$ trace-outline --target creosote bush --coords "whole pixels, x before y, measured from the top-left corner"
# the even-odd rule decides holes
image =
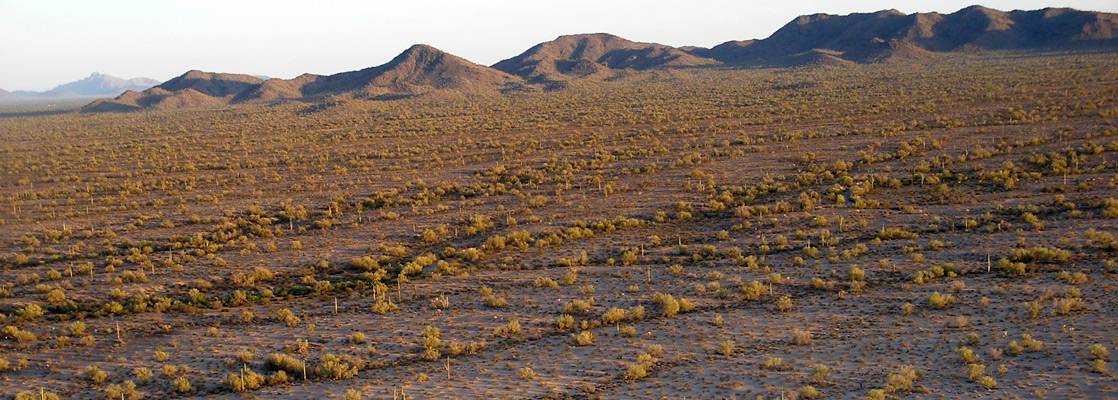
[[[575,344],[579,346],[584,346],[589,345],[594,343],[595,337],[592,332],[588,331],[582,331],[578,333],[571,336]]]

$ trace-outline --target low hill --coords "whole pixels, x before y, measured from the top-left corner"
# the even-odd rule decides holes
[[[474,63],[427,45],[414,45],[384,65],[326,76],[305,74],[290,80],[278,79],[263,80],[252,75],[210,73],[199,71],[192,71],[141,93],[127,92],[115,99],[96,101],[82,110],[90,112],[206,106],[234,103],[272,101],[290,99],[304,99],[343,94],[363,98],[395,94],[413,95],[438,90],[469,91],[495,91],[505,86],[520,83],[520,78]]]
[[[561,36],[553,41],[541,43],[515,57],[501,61],[493,65],[495,69],[524,78],[532,82],[558,81],[567,79],[588,77],[612,70],[632,69],[637,70],[645,70],[664,67],[685,67],[717,64],[714,60],[691,54],[674,47],[652,43],[638,43],[613,35],[602,33]]]

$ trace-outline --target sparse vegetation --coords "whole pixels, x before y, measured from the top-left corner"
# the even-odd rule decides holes
[[[819,50],[798,55],[839,66],[659,69],[598,67],[612,59],[570,65],[580,78],[552,71],[535,81],[466,95],[399,83],[407,95],[341,93],[304,101],[247,102],[193,110],[153,109],[141,113],[0,115],[0,243],[0,301],[0,373],[7,374],[8,396],[138,398],[230,397],[287,398],[303,396],[473,398],[518,397],[808,398],[1007,397],[1090,397],[1111,385],[1108,347],[1112,347],[1117,201],[1114,73],[1118,60],[1101,49],[1024,52],[1006,50],[862,65]],[[732,43],[715,50],[663,51],[681,65],[691,65],[694,56],[746,46]],[[1015,21],[976,7],[968,12]]]

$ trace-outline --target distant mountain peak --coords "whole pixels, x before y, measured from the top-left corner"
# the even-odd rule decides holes
[[[48,91],[42,92],[21,91],[15,93],[21,96],[36,98],[114,97],[128,90],[142,91],[156,85],[160,82],[146,78],[135,78],[127,80],[95,71],[87,77],[77,81],[58,86]]]

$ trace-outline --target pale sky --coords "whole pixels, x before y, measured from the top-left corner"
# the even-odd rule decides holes
[[[43,91],[83,78],[95,71],[124,78],[147,77],[163,81],[192,69],[291,78],[303,73],[330,74],[383,64],[412,44],[424,43],[486,66],[516,55],[534,45],[567,34],[606,32],[639,42],[710,47],[726,41],[765,38],[798,15],[818,13],[845,14],[895,8],[906,13],[938,11],[947,14],[973,4],[978,0],[916,2],[893,0],[824,1],[816,0],[745,1],[741,0],[639,1],[583,0],[549,1],[464,0],[362,1],[202,0],[174,1],[150,0],[128,1],[104,0],[0,0],[0,89]],[[977,4],[1000,10],[1070,7],[1085,10],[1118,12],[1118,0],[988,0]]]

